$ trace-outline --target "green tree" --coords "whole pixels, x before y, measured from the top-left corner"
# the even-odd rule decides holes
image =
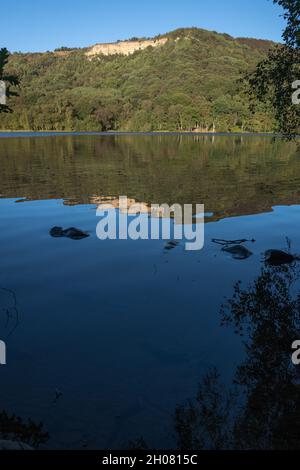
[[[247,79],[250,85],[250,95],[256,99],[257,98],[262,102],[270,104],[274,111],[278,126],[278,131],[290,138],[299,133],[300,123],[300,105],[293,104],[292,97],[294,92],[293,83],[300,79],[300,0],[272,0],[284,8],[284,17],[287,24],[282,36],[285,44],[279,45],[269,51],[267,58],[259,63],[254,73],[248,75]]]

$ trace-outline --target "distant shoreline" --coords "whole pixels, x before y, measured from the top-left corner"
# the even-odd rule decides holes
[[[104,132],[88,131],[79,132],[57,131],[4,131],[0,130],[0,137],[36,137],[59,136],[78,136],[82,135],[109,136],[149,136],[166,136],[170,135],[177,136],[191,136],[195,137],[206,136],[215,137],[213,136],[236,137],[282,137],[282,135],[275,133],[262,133],[240,132],[204,132],[182,131],[163,131],[141,132],[117,131]]]

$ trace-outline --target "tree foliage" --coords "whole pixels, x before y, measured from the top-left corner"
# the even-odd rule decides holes
[[[277,123],[278,130],[286,136],[291,137],[299,133],[300,123],[300,105],[293,104],[292,97],[294,91],[293,83],[300,79],[300,0],[273,0],[284,8],[284,17],[287,23],[283,35],[284,44],[279,45],[274,49],[270,50],[266,59],[259,63],[254,73],[251,74],[247,77],[250,85],[250,95],[261,102],[269,104],[274,111]]]
[[[86,49],[62,50],[50,53],[28,54],[15,53],[9,58],[9,72],[20,76],[22,83],[20,95],[12,100],[15,113],[11,115],[1,115],[0,129],[88,131],[155,131],[176,130],[189,131],[195,129],[202,131],[270,131],[274,128],[272,116],[264,104],[259,104],[255,113],[251,113],[238,81],[239,77],[253,69],[266,55],[265,50],[272,46],[272,42],[244,40],[195,28],[176,30],[164,36],[169,39],[164,45],[156,48],[151,47],[128,56],[123,55],[95,56],[92,60],[85,55]]]

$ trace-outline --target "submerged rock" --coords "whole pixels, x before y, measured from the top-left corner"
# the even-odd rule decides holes
[[[56,238],[62,237],[66,237],[75,240],[80,240],[84,238],[89,237],[89,234],[78,229],[73,227],[68,228],[64,230],[62,227],[60,227],[54,226],[50,231],[50,236]]]
[[[227,247],[223,247],[222,250],[223,251],[232,255],[233,258],[239,260],[243,260],[249,258],[253,253],[245,247],[241,245],[235,245],[233,246]]]
[[[165,245],[164,249],[167,250],[171,250],[175,248],[179,245],[179,242],[175,240],[172,240],[168,241]]]
[[[55,227],[57,226],[53,227],[50,231],[50,236],[53,237],[63,237],[64,235],[63,236],[63,231],[62,227]]]
[[[63,236],[76,240],[79,240],[84,238],[89,237],[89,234],[73,227],[72,227],[63,231]]]
[[[294,261],[298,259],[297,257],[289,253],[283,252],[285,251],[270,249],[272,250],[267,250],[265,253],[265,263],[271,266],[278,266],[286,264],[290,264],[294,262]]]

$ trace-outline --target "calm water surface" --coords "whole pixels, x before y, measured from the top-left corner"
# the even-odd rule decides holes
[[[201,378],[213,367],[217,368],[225,385],[231,386],[237,367],[248,358],[244,339],[236,334],[234,326],[221,325],[221,304],[233,295],[234,285],[240,279],[246,288],[259,277],[264,266],[262,253],[269,248],[287,249],[286,237],[290,238],[292,252],[300,253],[300,159],[293,144],[265,137],[129,136],[65,135],[59,136],[1,137],[0,144],[0,336],[7,343],[7,365],[0,368],[1,408],[43,423],[50,436],[47,448],[119,448],[142,436],[151,447],[171,447],[175,445],[174,412],[176,406],[195,396]],[[172,250],[165,250],[165,241],[99,241],[96,236],[96,207],[104,200],[113,200],[123,194],[141,203],[204,203],[207,216],[205,227],[205,248],[198,252],[186,252],[182,243]],[[244,245],[254,254],[241,262],[221,251],[221,247],[211,242],[213,238],[231,239],[252,238],[257,242]],[[49,230],[54,226],[75,226],[90,233],[90,237],[80,241],[49,237]],[[260,407],[265,400],[258,393],[256,401]],[[265,389],[274,390],[271,377]],[[63,394],[56,400],[56,390]],[[278,425],[279,411],[273,425]],[[17,302],[16,312],[13,293]]]

